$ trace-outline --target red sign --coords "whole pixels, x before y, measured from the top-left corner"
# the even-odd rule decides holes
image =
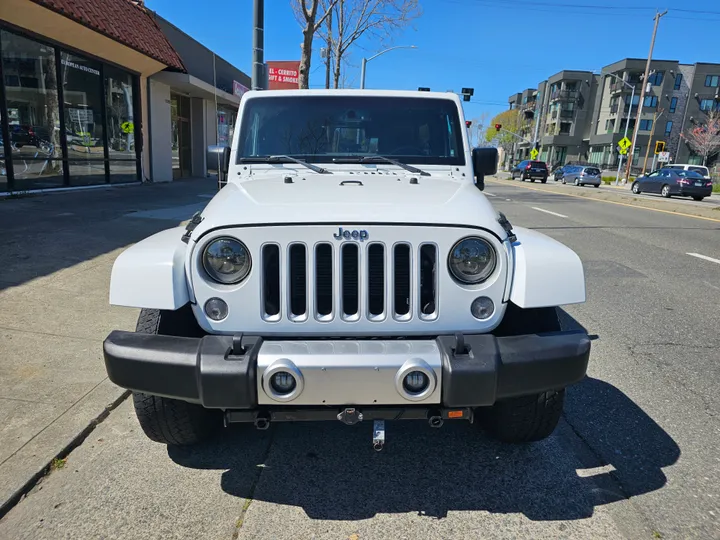
[[[300,61],[267,61],[268,77],[268,90],[283,89],[297,89],[298,85],[299,69]]]

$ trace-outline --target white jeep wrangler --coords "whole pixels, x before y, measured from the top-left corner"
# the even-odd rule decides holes
[[[585,377],[591,343],[586,331],[561,331],[556,306],[586,301],[583,266],[575,252],[539,232],[512,226],[483,196],[484,175],[496,173],[497,151],[492,148],[471,148],[460,99],[453,93],[333,90],[248,92],[242,99],[231,149],[223,149],[218,171],[228,182],[189,224],[155,234],[124,251],[113,265],[109,303],[142,309],[135,332],[113,331],[104,342],[105,367],[112,382],[132,391],[139,423],[152,440],[171,445],[194,444],[228,423],[249,422],[261,430],[281,421],[338,420],[346,424],[373,421],[373,446],[383,448],[386,420],[423,419],[436,428],[453,419],[477,423],[502,442],[527,442],[550,436],[561,415],[565,387]]]

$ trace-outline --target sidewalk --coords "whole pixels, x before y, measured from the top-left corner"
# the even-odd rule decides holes
[[[112,264],[119,253],[128,246],[156,232],[176,225],[204,206],[216,191],[216,182],[210,178],[161,184],[119,187],[33,196],[25,198],[0,200],[0,311],[0,426],[0,511],[42,473],[56,456],[75,443],[96,419],[122,400],[126,394],[107,380],[102,356],[102,342],[111,329],[133,329],[138,310],[112,307],[108,303],[108,288]]]

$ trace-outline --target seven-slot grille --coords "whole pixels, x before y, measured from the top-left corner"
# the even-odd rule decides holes
[[[285,318],[298,322],[313,318],[319,321],[330,321],[338,317],[347,321],[361,320],[382,321],[390,317],[396,320],[405,321],[418,317],[424,320],[434,320],[437,316],[438,281],[437,276],[438,260],[437,247],[433,244],[422,244],[416,247],[406,243],[400,243],[390,246],[378,242],[366,244],[347,242],[341,244],[319,243],[312,246],[297,242],[284,245],[266,244],[261,247],[260,264],[263,318],[271,323]]]

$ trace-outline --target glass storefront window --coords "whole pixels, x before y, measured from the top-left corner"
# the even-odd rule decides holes
[[[231,146],[234,128],[235,117],[238,111],[222,107],[217,107],[217,123],[218,145]]]
[[[110,182],[138,182],[138,156],[136,151],[134,118],[136,77],[122,70],[71,52],[64,51],[13,31],[0,29],[0,47],[2,51],[3,87],[7,109],[0,112],[0,122],[8,128],[8,136],[5,142],[0,132],[0,191],[13,191],[99,184]],[[10,159],[5,162],[4,145],[10,146]]]
[[[2,42],[2,58],[7,111],[7,118],[12,159],[15,164],[16,190],[62,186],[64,182],[60,138],[60,105],[58,100],[56,58],[54,48],[3,30],[0,34]]]
[[[104,83],[104,88],[106,100],[106,116],[107,122],[106,127],[110,160],[136,160],[135,145],[135,131],[133,103],[133,81],[130,75],[112,67],[106,67],[104,71],[105,78]],[[112,178],[113,172],[111,167],[111,181],[117,181]]]
[[[87,185],[105,182],[104,165],[105,154],[101,86],[100,63],[64,52],[61,55],[61,75],[63,83],[64,115],[70,178],[70,185]],[[95,160],[98,163],[88,163]]]

